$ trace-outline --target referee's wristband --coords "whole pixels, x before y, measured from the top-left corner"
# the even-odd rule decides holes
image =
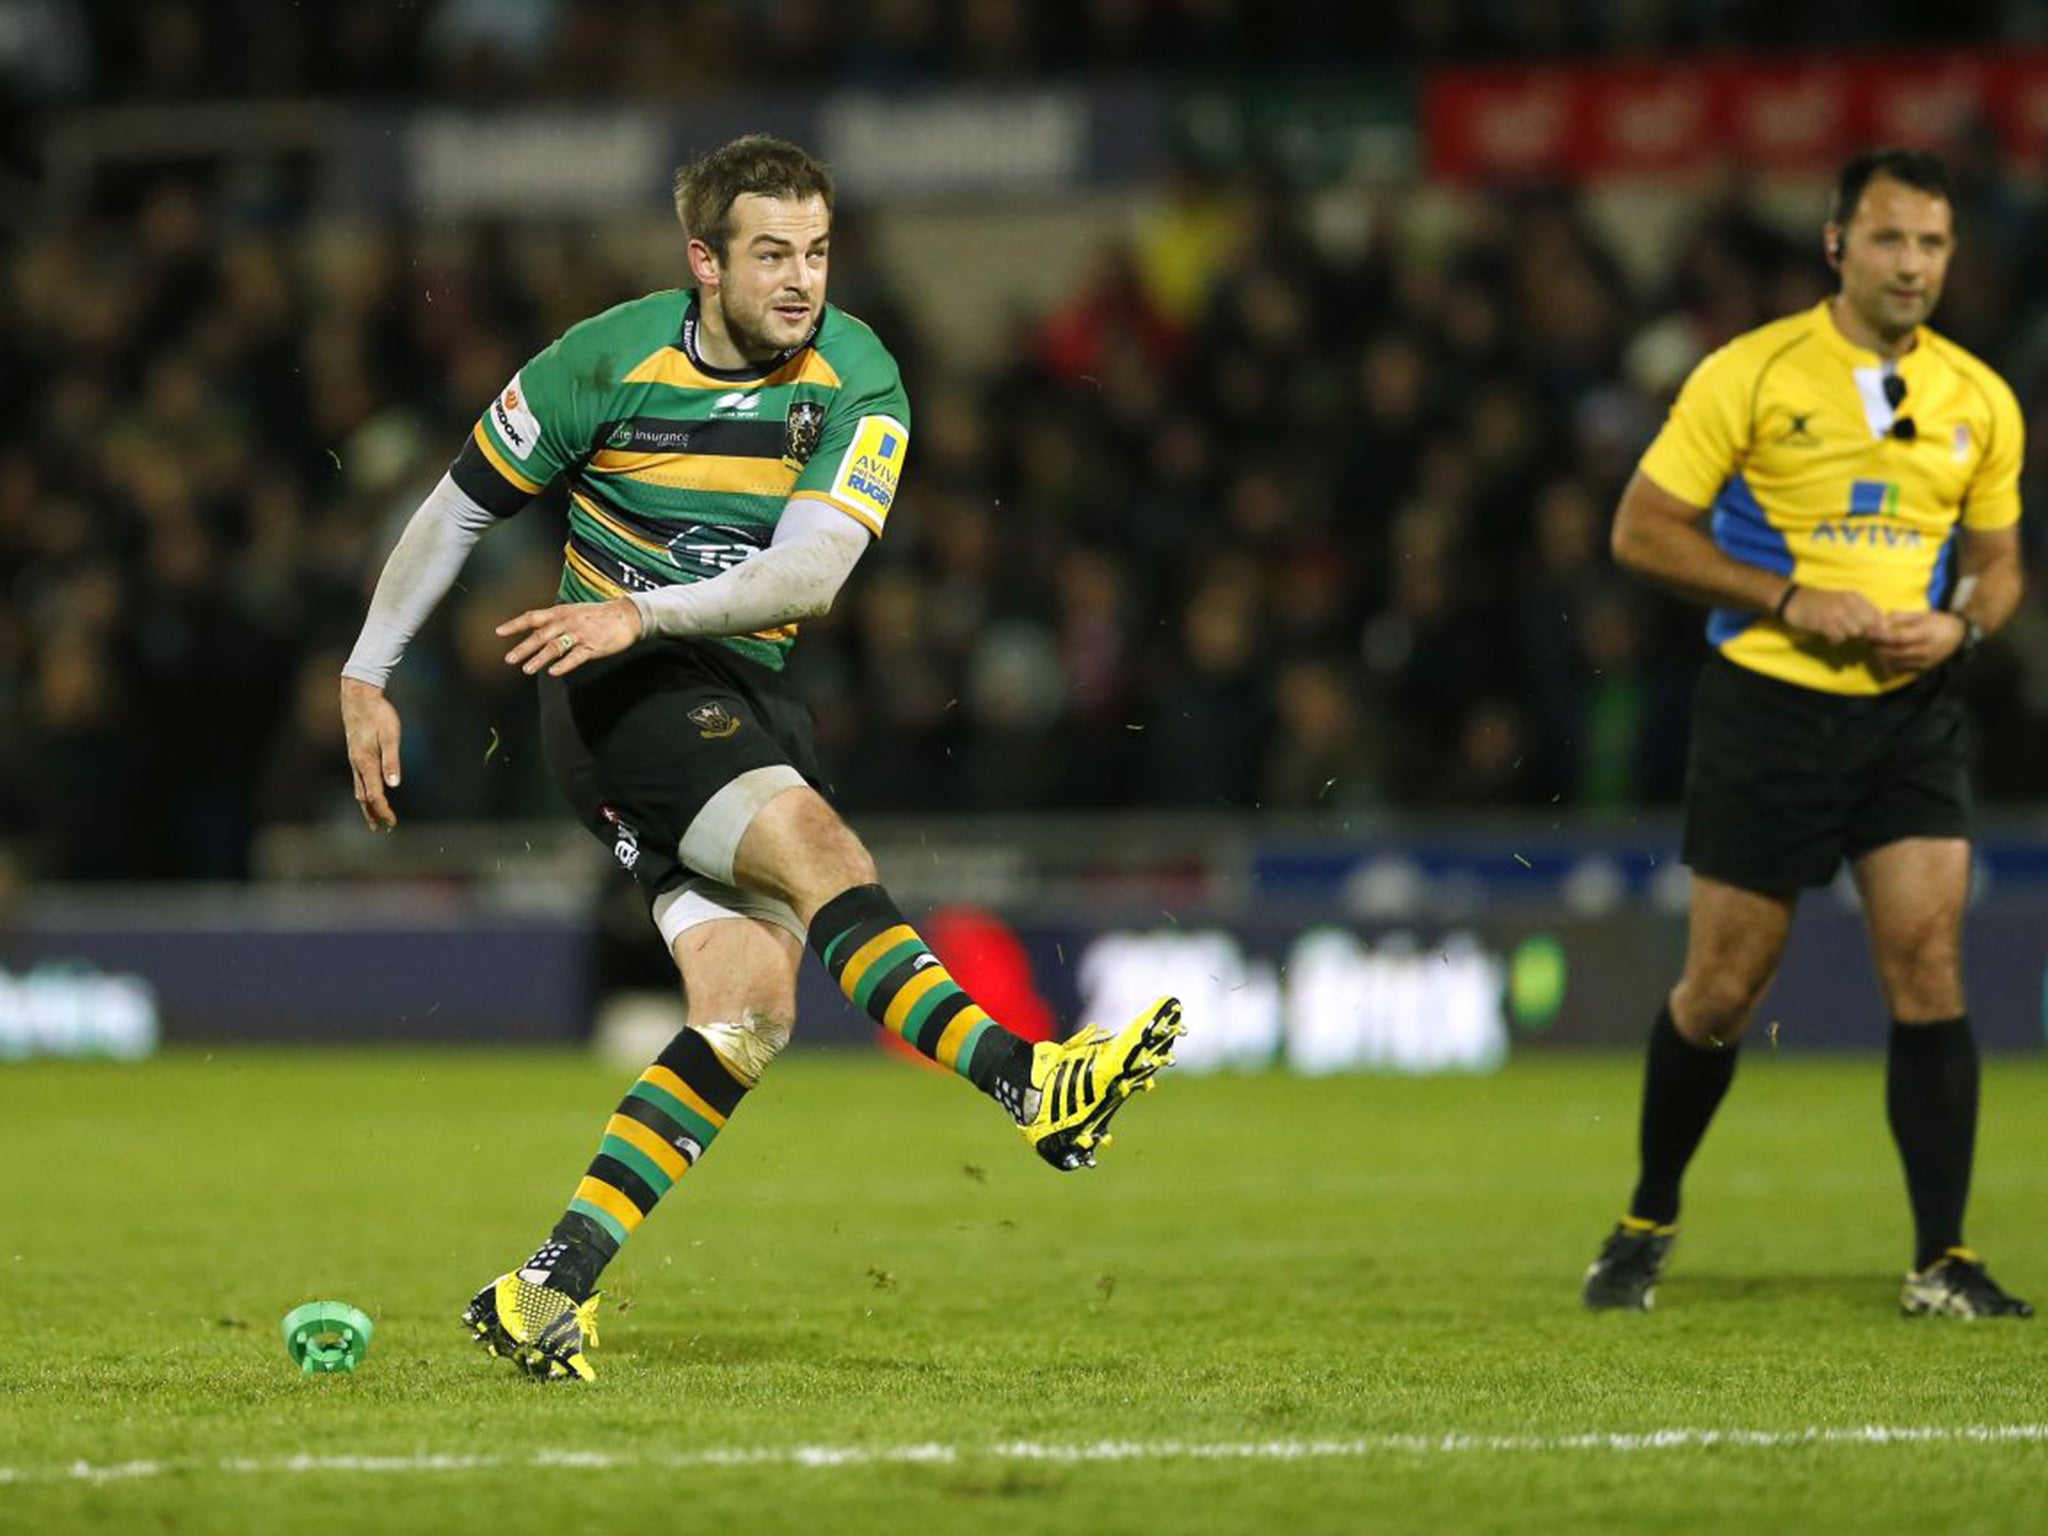
[[[1787,610],[1792,599],[1801,589],[1796,582],[1788,582],[1773,610],[1774,618],[1781,622],[1785,620]]]
[[[1980,623],[1966,614],[1956,613],[1964,627],[1964,635],[1952,657],[1956,662],[1968,662],[1980,647],[1985,637],[1985,631]]]

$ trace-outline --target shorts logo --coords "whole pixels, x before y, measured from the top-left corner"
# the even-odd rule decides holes
[[[722,703],[711,701],[691,709],[685,717],[697,726],[703,739],[712,740],[729,738],[739,731],[742,721],[731,713]]]
[[[637,832],[629,824],[625,823],[615,807],[609,804],[604,804],[599,807],[601,817],[616,828],[617,836],[613,850],[615,856],[624,869],[631,873],[637,863],[641,852]]]
[[[499,436],[516,458],[522,461],[529,459],[538,443],[541,427],[525,401],[520,375],[515,374],[504,390],[493,402],[490,414]]]
[[[807,463],[817,448],[825,418],[825,407],[815,402],[801,401],[790,406],[785,423],[784,461],[799,467]]]
[[[897,487],[909,431],[903,424],[885,415],[863,417],[831,488],[831,495],[870,515],[877,524],[887,518]]]

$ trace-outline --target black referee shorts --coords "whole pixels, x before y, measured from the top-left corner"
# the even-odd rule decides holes
[[[779,674],[708,641],[664,640],[587,664],[565,678],[540,677],[540,711],[544,757],[578,817],[634,877],[650,902],[700,873],[729,882],[730,872],[685,866],[683,840],[719,793],[755,769],[781,770],[791,783],[819,783],[811,712]]]
[[[1968,837],[1971,823],[1973,744],[1968,718],[1944,668],[1884,695],[1855,697],[1829,694],[1763,676],[1715,654],[1702,669],[1695,698],[1687,780],[1682,859],[1699,874],[1759,893],[1783,897],[1832,881],[1839,864],[1906,837]]]

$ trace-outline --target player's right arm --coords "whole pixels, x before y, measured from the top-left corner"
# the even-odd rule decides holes
[[[355,797],[370,829],[390,829],[397,821],[387,793],[401,784],[400,718],[384,693],[387,682],[410,641],[452,585],[479,536],[497,520],[493,513],[465,494],[450,475],[444,475],[413,514],[381,572],[366,619],[340,679],[340,704]]]
[[[582,454],[589,438],[592,403],[577,383],[583,374],[566,355],[579,347],[580,326],[530,361],[487,407],[455,462],[414,513],[380,575],[366,620],[340,680],[340,703],[354,791],[366,823],[372,830],[394,828],[397,819],[388,794],[401,783],[400,720],[384,691],[408,644],[453,584],[481,533],[518,511]]]
[[[1881,612],[1859,593],[1818,590],[1724,552],[1703,525],[1716,498],[1741,467],[1752,445],[1753,357],[1738,342],[1709,355],[1692,373],[1624,491],[1612,528],[1611,547],[1616,563],[1688,598],[1710,606],[1772,616],[1795,632],[1836,642],[1867,637],[1883,625]]]
[[[1737,609],[1776,617],[1795,632],[1835,642],[1869,637],[1883,625],[1881,612],[1858,592],[1814,589],[1724,553],[1702,526],[1708,510],[1680,499],[1638,468],[1624,491],[1613,525],[1611,547],[1617,563],[1687,598],[1711,607]]]

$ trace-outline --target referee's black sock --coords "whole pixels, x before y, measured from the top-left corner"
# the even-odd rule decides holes
[[[1915,1269],[1922,1269],[1939,1259],[1949,1248],[1962,1246],[1962,1227],[1972,1168],[1980,1089],[1979,1057],[1967,1015],[1937,1022],[1906,1024],[1894,1021],[1889,1038],[1886,1089],[1888,1120],[1903,1163],[1914,1220],[1916,1241]]]
[[[1681,1180],[1736,1072],[1737,1045],[1703,1048],[1692,1044],[1678,1033],[1667,1002],[1652,1027],[1648,1046],[1639,1136],[1640,1178],[1630,1202],[1629,1216],[1660,1225],[1674,1223],[1678,1215]]]

